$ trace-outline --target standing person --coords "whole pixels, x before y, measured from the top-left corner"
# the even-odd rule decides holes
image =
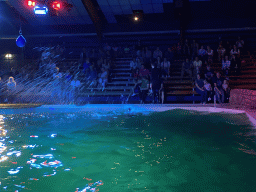
[[[148,93],[149,87],[149,83],[148,79],[144,76],[142,77],[141,78],[140,93],[140,102],[141,104],[145,104],[146,98]]]
[[[167,76],[170,77],[170,61],[167,61],[167,58],[164,58],[164,60],[161,64],[162,73],[166,78]]]
[[[77,103],[78,96],[80,91],[81,86],[81,82],[78,80],[78,76],[76,74],[74,78],[71,82],[71,91],[72,99],[70,99],[74,102],[72,103]]]
[[[145,67],[149,69],[150,67],[151,60],[152,56],[152,52],[147,48],[149,47],[145,47],[145,57],[144,64],[145,62]]]
[[[193,40],[193,42],[191,46],[191,51],[192,55],[190,56],[192,56],[191,60],[194,60],[197,55],[198,57],[198,46],[199,48],[198,42],[197,44],[195,40]]]
[[[198,55],[200,60],[204,63],[206,59],[207,53],[205,49],[204,50],[204,46],[201,46],[201,49],[198,50]]]
[[[160,77],[161,79],[161,73],[160,68],[159,70],[153,62],[152,66],[151,77],[150,89],[151,88],[153,92],[153,103],[159,102],[159,91],[161,87],[162,83]]]
[[[224,79],[222,78],[220,73],[218,71],[216,75],[216,76],[213,81],[214,83],[214,88],[215,94],[217,97],[217,99],[220,104],[224,102],[224,91],[222,87],[222,86]]]
[[[201,95],[201,105],[202,103],[204,104],[206,103],[206,99],[207,93],[205,89],[204,88],[204,82],[201,78],[200,74],[197,74],[197,79],[195,80],[195,84],[196,88],[195,89],[197,93]]]
[[[13,103],[15,98],[16,88],[16,83],[13,77],[9,77],[9,79],[7,83],[7,97],[8,103]]]
[[[228,83],[227,79],[226,81],[225,79],[222,85],[222,87],[224,91],[224,102],[228,102],[229,101],[230,93],[230,89]]]
[[[157,59],[157,57],[163,58],[162,57],[162,52],[159,48],[158,46],[157,48],[154,52],[153,54],[153,58]]]
[[[244,54],[243,51],[244,53],[244,48],[243,50],[244,46],[244,41],[240,39],[242,38],[238,37],[238,41],[236,43],[237,48],[241,51],[242,54]]]

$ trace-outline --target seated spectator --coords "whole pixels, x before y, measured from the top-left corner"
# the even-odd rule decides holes
[[[157,57],[156,63],[156,67],[160,69],[161,67],[161,57]]]
[[[233,47],[233,49],[231,49],[230,53],[230,57],[231,56],[235,55],[233,56],[238,57],[240,54],[240,50],[238,49],[237,48],[235,44]]]
[[[217,100],[219,103],[223,103],[224,101],[224,91],[222,87],[222,86],[224,79],[222,78],[220,73],[218,71],[215,78],[214,76],[213,83],[214,81],[214,88],[215,94],[217,98]]]
[[[154,52],[153,54],[153,58],[157,59],[157,57],[163,58],[162,57],[162,52],[159,48],[158,46],[157,48]]]
[[[7,83],[7,97],[8,103],[13,103],[15,98],[16,90],[16,83],[13,77],[9,77],[9,79]]]
[[[213,50],[209,47],[211,46],[207,46],[207,52],[208,60],[207,58],[208,62],[208,63],[212,63],[213,61]]]
[[[178,42],[176,49],[176,57],[179,58],[181,57],[182,53],[182,47],[180,42]]]
[[[138,66],[136,67],[140,69],[142,64],[143,65],[145,66],[143,60],[140,58],[136,58],[137,65]]]
[[[223,59],[226,52],[225,48],[223,48],[221,44],[220,44],[217,50],[218,54],[218,61],[221,61]]]
[[[105,68],[101,68],[101,72],[100,77],[98,80],[98,84],[99,82],[98,86],[103,89],[101,90],[103,91],[104,90],[108,81],[108,73]]]
[[[152,57],[152,52],[147,48],[149,47],[145,47],[145,54],[144,63],[146,68],[150,68],[151,59]]]
[[[197,44],[195,40],[193,40],[193,42],[191,46],[191,51],[192,55],[191,53],[192,58],[190,59],[194,60],[195,58],[196,56],[197,58],[198,54],[199,47],[198,42]]]
[[[204,46],[200,46],[202,47],[198,50],[198,56],[200,60],[204,63],[205,59],[206,61],[207,54],[206,49],[205,51]]]
[[[92,65],[91,64],[90,69],[89,78],[88,79],[90,84],[89,87],[93,87],[91,88],[97,87],[97,73],[96,68]]]
[[[137,67],[138,67],[138,62],[137,64],[136,58],[132,58],[134,59],[130,62],[130,68],[132,73],[134,73]]]
[[[142,77],[141,78],[140,84],[141,82],[140,89],[140,95],[139,93],[140,97],[140,102],[141,104],[145,104],[145,102],[149,89],[149,80],[144,76]]]
[[[223,73],[226,77],[229,76],[229,72],[231,63],[229,59],[228,61],[228,56],[225,56],[225,59],[222,60],[222,67]]]
[[[169,62],[170,60],[170,63],[173,63],[174,59],[174,53],[171,48],[168,48],[165,54],[165,59],[166,57]]]
[[[170,77],[170,61],[167,61],[167,58],[164,58],[164,61],[161,63],[161,67],[163,76],[168,77],[166,76]]]
[[[204,80],[204,88],[206,92],[206,98],[209,102],[212,98],[212,87],[210,83],[206,80]]]
[[[196,76],[195,75],[200,73],[201,71],[202,63],[201,59],[200,61],[198,57],[196,57],[194,63],[193,61],[194,74],[192,75]]]
[[[214,75],[214,71],[211,69],[210,65],[207,65],[206,69],[204,73],[205,78],[212,86],[213,84],[212,79]]]
[[[89,70],[89,66],[91,65],[90,60],[89,58],[86,58],[86,60],[83,65],[83,70],[84,74],[87,74]]]
[[[197,79],[195,81],[195,87],[196,85],[195,90],[196,92],[201,95],[201,105],[202,103],[204,104],[206,103],[206,99],[207,93],[205,89],[204,88],[204,82],[201,78],[200,74],[197,74]]]
[[[244,53],[243,52],[244,46],[244,41],[240,39],[242,38],[238,37],[238,41],[236,43],[237,48],[241,51],[240,52]]]
[[[139,71],[141,70],[137,68],[135,71],[135,73],[133,73],[133,77],[136,82],[139,78],[140,74]]]
[[[192,69],[193,65],[192,64],[189,60],[188,57],[185,62],[182,63],[182,65],[181,78],[185,77],[184,76],[185,71],[187,74],[189,74],[189,77],[192,78]]]
[[[150,73],[148,69],[145,69],[144,65],[141,65],[141,68],[139,72],[140,76],[144,76],[148,77]]]
[[[186,57],[190,57],[190,46],[187,38],[184,43],[183,49],[183,53]]]
[[[238,76],[240,75],[241,64],[241,60],[240,59],[235,57],[235,55],[232,55],[231,60],[230,68],[231,74]]]
[[[140,89],[141,81],[142,77],[139,75],[138,74],[136,70],[136,73],[134,74],[136,74],[134,79],[133,79],[135,84],[132,90],[132,93],[134,93],[130,96],[135,96],[135,95],[140,93]]]

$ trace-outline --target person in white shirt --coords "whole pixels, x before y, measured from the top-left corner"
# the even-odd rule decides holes
[[[196,57],[194,63],[193,61],[194,72],[194,76],[195,76],[200,73],[202,65],[202,61],[197,58],[199,57]]]
[[[13,103],[14,101],[16,90],[16,83],[13,77],[9,77],[9,79],[7,83],[7,97],[8,103]]]
[[[212,95],[213,91],[212,93],[212,87],[210,83],[208,82],[206,81],[208,80],[204,80],[204,88],[207,92],[207,95],[206,100],[207,98],[209,102],[212,98],[213,94]]]

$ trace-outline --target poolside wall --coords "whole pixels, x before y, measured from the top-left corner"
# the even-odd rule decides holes
[[[240,89],[232,89],[230,95],[230,105],[236,107],[238,107],[242,109],[246,108],[247,109],[256,109],[256,90]]]

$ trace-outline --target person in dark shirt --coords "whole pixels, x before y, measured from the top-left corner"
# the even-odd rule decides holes
[[[192,64],[189,60],[190,59],[186,58],[186,61],[182,63],[182,67],[181,78],[185,77],[184,76],[184,74],[185,72],[189,74],[190,78],[192,78],[192,69],[193,65]]]
[[[222,87],[222,85],[224,81],[224,79],[222,78],[220,73],[218,72],[217,71],[216,76],[217,77],[213,78],[214,88],[215,94],[217,97],[218,102],[220,103],[224,103],[224,91]]]
[[[153,63],[152,66],[151,75],[151,79],[150,88],[152,89],[153,93],[153,103],[159,102],[159,90],[161,89],[162,83],[161,78],[160,80],[161,76],[161,70],[158,68],[157,68],[155,63]]]
[[[207,92],[204,88],[204,83],[203,78],[202,80],[200,74],[197,74],[197,79],[195,80],[195,84],[196,88],[195,89],[197,93],[201,95],[201,103],[205,104],[206,102],[207,96]]]
[[[210,65],[207,65],[206,69],[204,73],[205,78],[207,81],[208,82],[211,84],[212,87],[213,85],[212,79],[214,75],[214,71],[211,69]]]

